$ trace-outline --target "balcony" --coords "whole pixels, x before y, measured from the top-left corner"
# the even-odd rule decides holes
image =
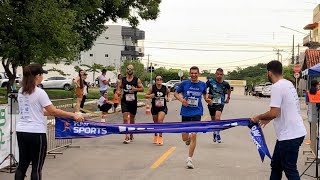
[[[318,42],[317,42],[316,38],[311,38],[310,35],[307,35],[307,36],[303,38],[303,46],[306,46],[310,48],[310,49],[314,49],[320,47],[320,43]]]
[[[143,57],[139,54],[142,54],[138,51],[137,51],[135,46],[125,46],[124,50],[122,52],[121,50],[121,55],[124,56],[140,57]]]
[[[130,27],[122,27],[122,33],[121,31],[122,36],[131,37],[132,40],[141,40],[145,39],[145,32],[141,30],[132,28]]]

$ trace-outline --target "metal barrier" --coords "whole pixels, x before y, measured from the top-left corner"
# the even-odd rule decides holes
[[[72,143],[72,139],[55,139],[55,120],[52,116],[49,120],[48,118],[47,131],[47,154],[49,155],[53,155],[55,158],[55,154],[62,154],[62,152],[56,151],[64,148],[66,148],[71,147]],[[73,98],[69,98],[67,99],[57,99],[52,101],[53,104],[55,104],[55,102],[68,101],[72,100],[71,101],[70,103],[67,103],[60,105],[55,106],[60,109],[67,108],[73,108],[74,106],[73,102],[74,100]],[[80,146],[76,146],[74,147],[78,147]]]

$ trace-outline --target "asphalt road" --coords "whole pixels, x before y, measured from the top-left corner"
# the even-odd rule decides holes
[[[270,169],[270,159],[266,158],[264,162],[261,162],[258,152],[249,134],[249,129],[246,127],[237,127],[221,132],[223,142],[219,144],[212,142],[212,133],[199,133],[197,146],[193,160],[196,169],[185,169],[185,162],[188,155],[188,147],[182,142],[180,134],[164,134],[164,145],[160,146],[152,144],[153,134],[135,135],[134,142],[127,144],[123,144],[124,135],[110,135],[98,138],[82,139],[73,140],[73,145],[81,147],[79,148],[69,148],[62,151],[63,155],[57,155],[55,159],[48,157],[45,162],[43,170],[43,180],[65,180],[69,179],[80,180],[169,180],[183,179],[198,180],[210,179],[219,180],[251,180],[269,179]],[[256,114],[264,112],[268,109],[269,99],[261,99],[245,96],[232,96],[230,103],[226,105],[223,114],[222,119],[230,119],[251,117]],[[168,104],[169,110],[168,114],[165,119],[166,122],[173,122],[182,121],[179,114],[181,105],[178,101],[173,101]],[[275,141],[275,134],[271,123],[263,129],[269,149],[272,155]],[[302,150],[309,150],[309,146],[303,144],[300,151],[298,166],[300,173],[307,167],[303,164],[308,156],[302,154]],[[145,115],[145,108],[139,108],[136,121],[140,123],[148,122],[152,121],[151,115]],[[107,122],[114,123],[122,123],[122,117],[121,113],[109,115]],[[13,174],[0,173],[0,180],[6,180],[13,179]],[[203,120],[209,120],[208,110],[205,106]],[[315,166],[312,166],[308,173],[314,176]],[[304,175],[301,179],[312,179]],[[30,168],[27,175],[29,180]]]

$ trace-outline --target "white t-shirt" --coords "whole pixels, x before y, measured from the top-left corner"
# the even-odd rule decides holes
[[[106,91],[108,89],[108,85],[103,83],[103,81],[107,81],[106,77],[103,75],[101,75],[98,77],[99,81],[99,86],[100,86],[99,90],[102,91]]]
[[[30,95],[26,95],[22,94],[22,87],[19,91],[18,94],[19,114],[20,116],[18,122],[17,120],[16,131],[19,132],[40,133],[46,133],[47,131],[47,121],[44,115],[44,113],[43,108],[52,104],[47,94],[44,90],[37,87],[36,87],[34,92]]]
[[[87,90],[87,86],[85,84],[83,90],[83,95],[87,96],[88,92]]]
[[[105,105],[105,100],[108,100],[102,96],[101,96],[99,100],[98,99],[98,103],[101,107],[104,103]]]
[[[291,82],[285,79],[282,79],[272,85],[271,90],[271,98],[270,107],[276,107],[281,109],[280,114],[275,118],[273,123],[276,133],[277,139],[280,141],[293,139],[301,137],[306,135],[306,129],[303,123],[300,110],[300,104],[298,96],[296,90]]]

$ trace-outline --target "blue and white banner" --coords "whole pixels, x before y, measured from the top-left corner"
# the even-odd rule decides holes
[[[262,130],[258,124],[254,124],[248,119],[238,119],[218,121],[190,122],[186,123],[178,122],[171,122],[159,124],[151,123],[129,124],[110,124],[91,121],[77,122],[72,119],[66,118],[56,118],[55,131],[56,139],[83,138],[96,137],[112,134],[133,134],[156,133],[173,133],[208,132],[225,130],[233,127],[240,126],[248,126],[251,130],[251,135],[254,142],[259,152],[262,162],[267,155],[271,160],[271,156],[267,147]]]

